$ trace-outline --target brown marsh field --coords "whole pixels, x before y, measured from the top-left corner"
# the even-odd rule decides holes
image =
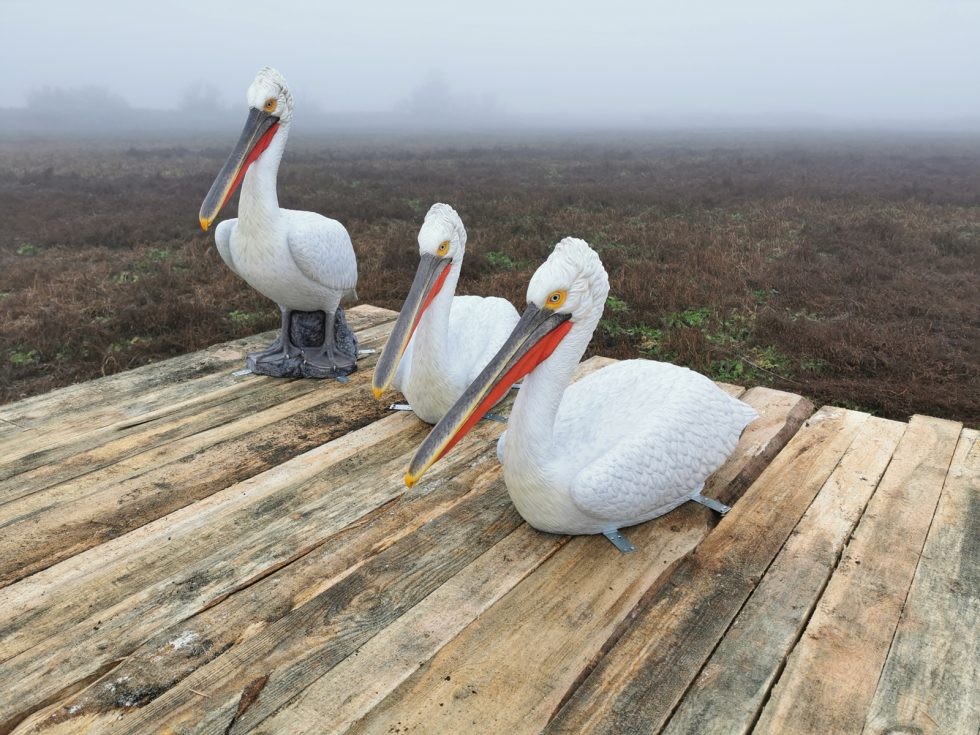
[[[721,380],[786,389],[826,402],[899,419],[918,412],[980,424],[980,137],[896,135],[626,134],[502,137],[307,136],[294,132],[280,174],[280,203],[285,207],[314,210],[343,221],[352,235],[360,265],[359,300],[397,310],[418,262],[415,236],[425,210],[435,200],[454,204],[470,233],[460,292],[501,295],[521,306],[528,277],[561,236],[580,235],[598,249],[611,276],[612,294],[590,351],[617,357],[646,357],[684,364]],[[196,222],[199,205],[239,131],[230,129],[225,137],[55,141],[0,138],[0,402],[6,402],[274,327],[279,322],[276,308],[229,272]]]

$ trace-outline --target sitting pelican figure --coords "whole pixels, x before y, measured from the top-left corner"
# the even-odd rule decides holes
[[[356,368],[357,344],[345,321],[340,303],[343,297],[356,288],[357,266],[351,240],[343,225],[318,213],[280,209],[277,197],[277,173],[286,143],[293,113],[293,100],[284,78],[277,70],[268,67],[261,69],[247,90],[248,116],[242,134],[207,195],[200,210],[200,226],[206,231],[240,184],[239,218],[222,221],[215,230],[215,239],[220,256],[233,272],[280,306],[282,332],[268,349],[248,355],[248,367],[255,372],[277,376],[334,377],[348,374]],[[322,337],[297,343],[296,334],[319,328],[319,315],[304,314],[305,319],[292,320],[293,312],[321,312],[325,315]]]
[[[520,316],[508,301],[497,297],[454,296],[460,273],[467,237],[462,221],[454,209],[447,204],[436,203],[427,213],[418,235],[420,261],[411,288],[373,375],[373,392],[378,399],[390,385],[401,391],[416,415],[425,422],[434,424],[446,413],[504,343]]]
[[[515,381],[524,378],[497,449],[508,493],[523,518],[540,531],[563,534],[604,534],[624,552],[633,548],[618,530],[660,516],[690,499],[708,502],[699,493],[709,475],[722,465],[757,412],[724,392],[707,378],[684,367],[641,359],[618,362],[570,385],[570,381],[600,319],[609,290],[607,275],[597,254],[581,239],[565,238],[532,277],[527,292],[527,307],[505,344],[423,442],[411,462],[405,481],[410,488],[436,460],[450,450]]]

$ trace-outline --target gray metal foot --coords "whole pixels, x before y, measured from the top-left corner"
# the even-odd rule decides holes
[[[636,550],[634,545],[617,529],[603,532],[603,535],[622,553],[631,553]]]
[[[725,516],[731,509],[731,507],[719,501],[702,495],[699,493],[691,496],[690,500],[701,504],[722,516]]]

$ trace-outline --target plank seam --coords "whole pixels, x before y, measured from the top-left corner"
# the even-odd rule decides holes
[[[216,606],[298,561],[320,548],[340,534],[357,527],[375,521],[376,517],[382,515],[402,501],[400,497],[387,501],[354,520],[350,524],[306,547],[297,551],[294,555],[262,570],[249,579],[204,604],[201,609],[184,618],[179,622],[184,622],[188,619],[208,610]],[[337,582],[353,573],[374,554],[361,560],[361,564],[347,568],[344,574],[337,578]],[[461,497],[468,497],[469,493]]]
[[[680,697],[675,702],[658,733],[663,732],[668,726],[679,708],[703,672],[718,648],[723,642],[745,608],[751,601],[762,581],[766,576],[792,537],[794,532],[815,502],[823,488],[839,467],[853,445],[853,439],[828,475],[824,483],[813,497],[768,563],[759,575],[751,592],[747,595],[714,645],[705,657],[697,672],[688,683]],[[806,621],[801,628],[801,632],[796,638],[787,655],[791,652],[802,635],[833,572],[831,571],[809,608],[806,617]],[[781,661],[777,676],[763,698],[762,703],[757,710],[748,730],[750,732],[755,726],[775,684],[778,680],[785,666],[785,658]],[[846,544],[838,554],[833,567],[835,569],[843,553]],[[861,511],[862,518],[867,506],[866,502]],[[855,440],[860,432],[856,432]]]
[[[246,398],[264,387],[264,383],[258,383],[244,392],[231,394],[212,403],[204,401],[200,404],[183,405],[171,413],[155,416],[133,423],[120,422],[70,437],[68,442],[51,446],[22,456],[17,460],[26,460],[43,452],[54,451],[69,445],[73,440],[105,434],[104,441],[63,458],[50,461],[42,461],[38,464],[3,477],[3,483],[15,480],[21,475],[32,472],[53,464],[61,464],[66,460],[100,448],[109,443],[126,437],[125,430],[153,423],[158,420],[169,420],[180,419],[185,411],[187,416],[195,415],[201,411],[220,407],[239,399]],[[78,474],[44,486],[34,488],[31,492],[0,502],[0,506],[63,483],[78,479],[111,466],[160,448],[173,441],[192,437],[207,430],[203,428],[191,433],[156,445],[136,447],[137,451],[116,457],[114,461],[101,466],[94,466]],[[217,428],[231,422],[234,418],[229,420],[207,428]],[[302,393],[298,398],[309,393]]]
[[[940,491],[936,498],[936,502],[930,517],[930,522],[922,537],[922,543],[918,551],[915,567],[909,579],[909,585],[906,589],[899,614],[896,618],[895,625],[892,631],[888,646],[879,669],[874,691],[868,703],[869,707],[877,694],[881,681],[881,676],[887,664],[896,640],[897,635],[902,621],[906,615],[906,607],[911,589],[918,574],[923,558],[923,551],[931,533],[942,498],[945,493],[950,470],[952,466],[952,462],[955,457],[955,442],[954,450],[950,455],[950,459],[945,470]],[[862,734],[867,730],[867,718],[862,726]],[[962,428],[957,438],[957,442],[961,439],[963,432]]]
[[[809,606],[793,642],[788,648],[785,655],[780,661],[771,684],[762,698],[746,731],[751,733],[755,728],[785,670],[787,661],[794,651],[805,633],[821,599],[826,589],[837,570],[847,548],[853,537],[854,531],[858,526],[863,518],[867,508],[886,474],[895,457],[895,450],[893,450],[881,472],[880,476],[873,491],[868,495],[867,499],[860,509],[860,513],[848,534],[847,541],[843,544],[833,560],[829,573]],[[908,429],[909,424],[905,423],[901,436],[896,438],[895,448],[896,450]],[[776,556],[770,564],[775,562]],[[818,492],[813,502],[820,493]],[[768,573],[768,566],[765,573]],[[764,574],[760,578],[760,583]]]
[[[70,696],[87,688],[92,684],[115,669],[123,662],[124,658],[119,658],[108,662],[85,678],[70,683],[57,692],[45,699],[30,706],[25,710],[12,714],[9,719],[5,720],[0,719],[0,735],[7,735],[17,728],[19,724],[32,715],[56,703],[62,699]],[[0,717],[6,716],[0,712]]]
[[[632,608],[615,627],[593,657],[570,685],[547,718],[546,728],[584,684],[606,656],[629,630],[635,621],[652,603],[652,599],[665,585],[670,584],[673,573],[699,546],[700,542],[692,550],[672,562],[640,597]],[[702,513],[714,514],[704,507]],[[624,590],[623,595],[629,594]]]
[[[523,521],[509,533],[494,544],[454,575],[417,602],[413,608],[423,604],[443,587],[493,551],[498,546],[515,534],[522,531],[527,524]],[[498,597],[496,604],[505,598],[523,582],[568,544],[572,537],[564,536],[550,549],[537,566],[529,570],[508,589]],[[356,719],[352,721],[343,732],[355,730],[358,726],[375,708],[379,707],[414,675],[410,674],[393,688],[373,706]],[[439,648],[426,662],[427,663],[437,656],[444,649],[448,647],[478,621],[479,615],[462,627]],[[255,724],[256,728],[267,720],[277,715],[291,703],[305,692],[306,688],[298,691],[286,701]],[[345,658],[308,685],[307,689],[324,677],[331,675],[332,670],[348,659]],[[385,631],[379,628],[373,636],[362,643],[358,650],[364,647],[375,637]],[[460,500],[469,497],[472,493],[468,491]],[[399,502],[399,498],[391,502]],[[403,614],[408,614],[411,608]]]

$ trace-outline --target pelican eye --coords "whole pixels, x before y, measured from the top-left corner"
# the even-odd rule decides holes
[[[275,98],[270,98],[264,103],[263,110],[268,113],[271,113],[275,111],[277,106],[277,102]]]
[[[449,240],[440,243],[437,249],[437,254],[440,256],[444,256],[448,254],[450,245]]]
[[[567,293],[565,290],[558,290],[551,293],[547,298],[545,302],[545,307],[551,309],[557,309],[565,304]]]

